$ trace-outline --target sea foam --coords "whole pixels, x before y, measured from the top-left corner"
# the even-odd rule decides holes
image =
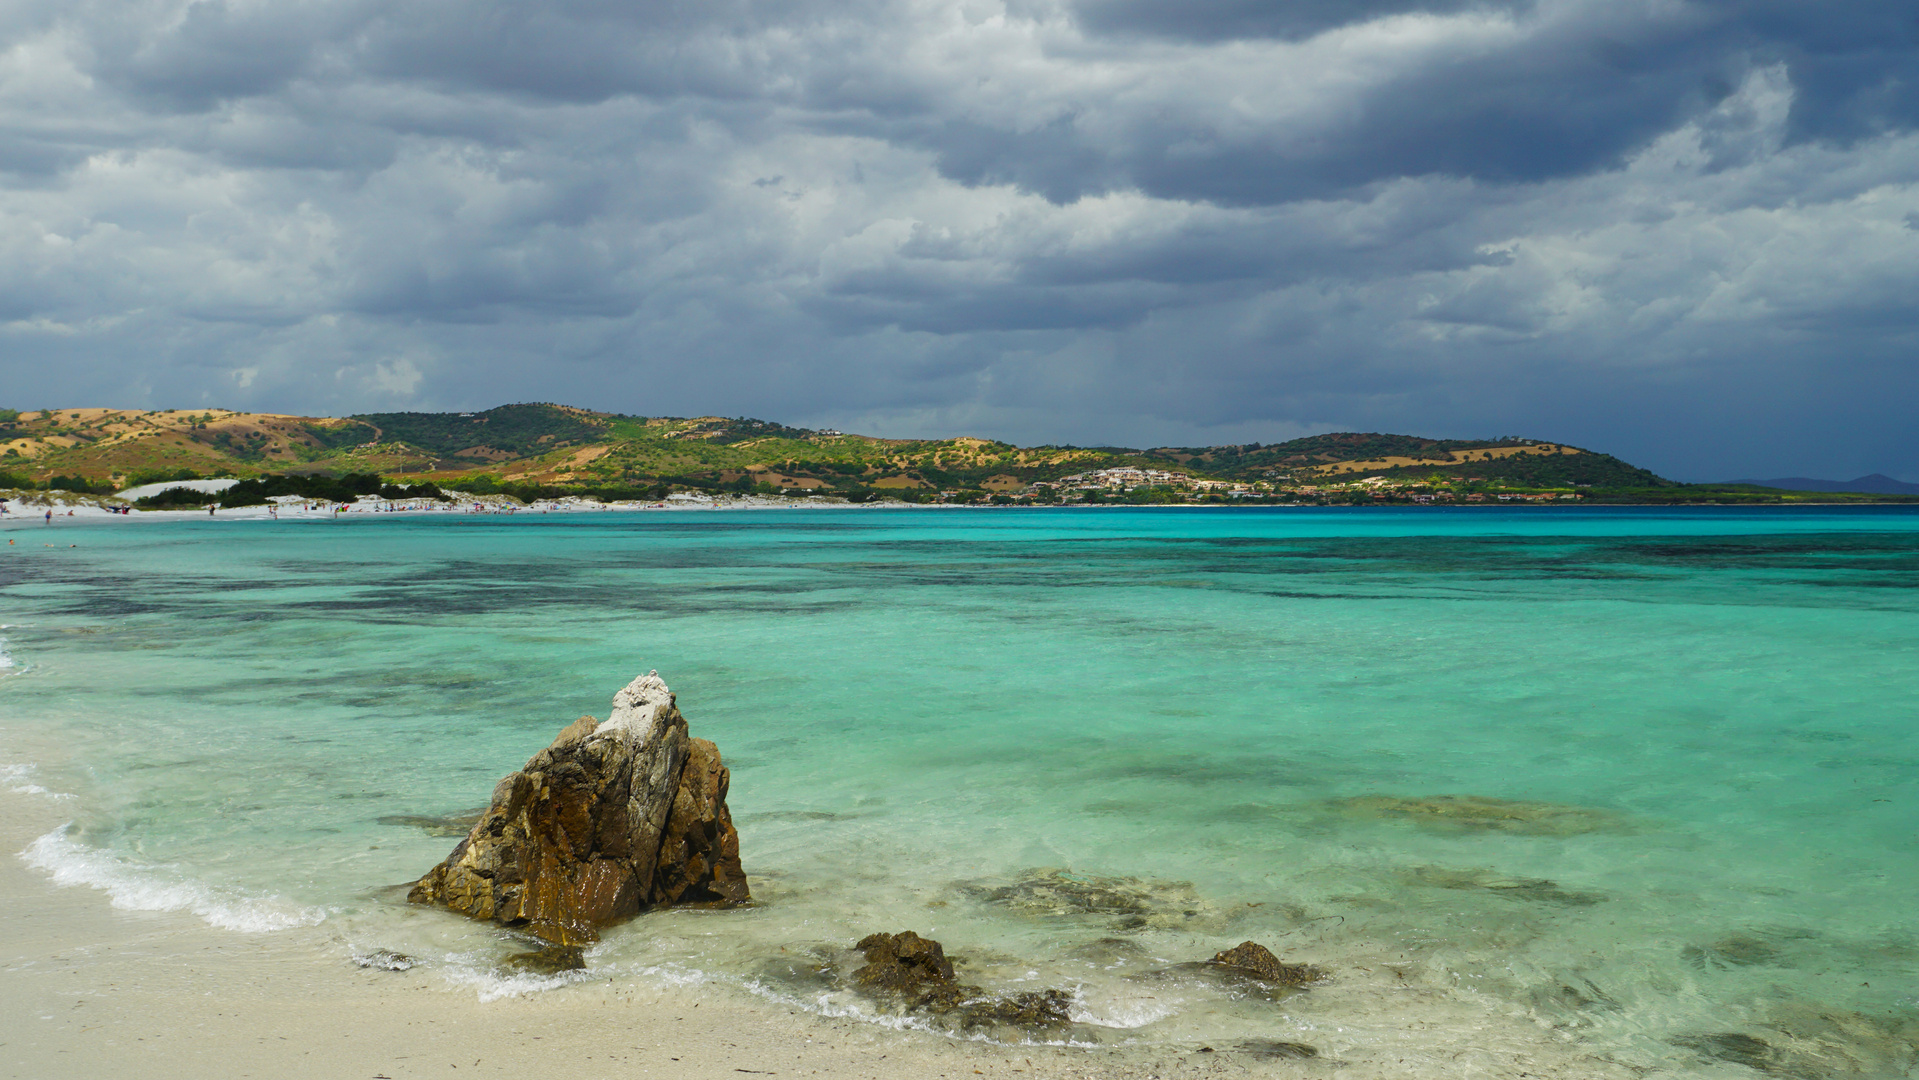
[[[502,971],[491,958],[478,954],[468,953],[450,956],[443,975],[449,984],[476,989],[480,1003],[488,1003],[505,998],[526,996],[586,982],[606,979],[608,973],[584,968],[554,973],[516,972]]]
[[[5,784],[9,791],[19,794],[44,796],[56,800],[67,800],[75,798],[73,794],[53,791],[28,779],[36,770],[36,766],[29,764],[0,764],[0,784]]]
[[[327,916],[323,908],[297,906],[277,897],[245,896],[175,876],[161,868],[140,866],[70,839],[70,823],[39,837],[20,854],[29,865],[47,872],[56,886],[86,885],[107,893],[114,907],[134,911],[187,911],[218,928],[247,933],[264,933],[317,924]]]

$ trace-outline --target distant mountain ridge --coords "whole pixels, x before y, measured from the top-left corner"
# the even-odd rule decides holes
[[[1798,477],[1779,478],[1764,480],[1740,480],[1733,483],[1784,490],[1841,493],[1919,495],[1919,484],[1906,483],[1879,473],[1875,473],[1849,481],[1835,481]]]
[[[0,411],[0,473],[38,486],[60,480],[99,485],[174,479],[180,474],[239,476],[318,473],[412,477],[456,486],[480,483],[640,490],[679,486],[712,490],[814,490],[825,494],[955,490],[1005,491],[1116,466],[1246,487],[1343,485],[1377,476],[1391,482],[1457,481],[1520,488],[1676,488],[1680,485],[1606,454],[1536,439],[1447,440],[1383,433],[1332,433],[1272,444],[1143,449],[1060,445],[1023,447],[984,438],[886,439],[744,418],[628,416],[548,403],[527,403],[465,413],[400,412],[314,417],[210,409],[149,411],[94,408]]]
[[[1551,498],[1640,502],[1781,502],[1919,499],[1919,486],[1876,475],[1844,483],[1795,478],[1716,485],[1679,484],[1602,452],[1531,438],[1445,439],[1377,432],[1328,433],[1280,442],[1197,447],[1021,446],[984,438],[887,439],[747,418],[630,416],[550,403],[522,403],[469,412],[395,412],[319,417],[222,410],[0,409],[0,489],[35,487],[97,493],[194,477],[329,476],[379,488],[383,478],[430,482],[465,491],[587,493],[616,498],[659,498],[674,490],[745,493],[808,492],[851,499],[985,497],[1120,487],[1133,494],[1182,486],[1191,498],[1266,495],[1332,501],[1412,500],[1421,492],[1465,500],[1493,498],[1496,492],[1554,492]]]

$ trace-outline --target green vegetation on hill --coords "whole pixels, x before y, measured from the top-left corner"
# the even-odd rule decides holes
[[[1520,488],[1606,487],[1658,489],[1682,486],[1612,456],[1587,452],[1573,455],[1519,455],[1439,468],[1415,466],[1379,471],[1373,474],[1397,479],[1433,475],[1449,479],[1468,476]]]
[[[356,419],[330,426],[319,424],[303,424],[302,426],[315,443],[328,451],[375,441],[380,437],[380,429],[371,424]],[[390,414],[399,416],[414,415],[436,415],[432,414]]]
[[[1555,500],[1690,502],[1855,501],[1730,485],[1681,485],[1603,453],[1529,439],[1448,440],[1384,433],[1338,432],[1271,444],[1159,448],[1026,446],[975,438],[896,440],[800,428],[751,418],[630,416],[531,402],[470,413],[375,412],[342,419],[204,410],[187,412],[92,409],[0,411],[0,486],[102,493],[154,482],[226,475],[248,481],[216,499],[229,505],[281,495],[340,500],[393,487],[384,477],[402,477],[450,489],[531,499],[575,495],[652,500],[678,490],[795,495],[814,493],[849,499],[1080,502],[1472,502],[1530,496]],[[1152,476],[1090,491],[1095,481],[1056,482],[1070,476],[1119,467],[1149,471]],[[178,493],[165,498],[192,506],[200,497]]]
[[[1409,460],[1364,470],[1366,474],[1404,481],[1428,476],[1449,481],[1472,477],[1529,488],[1622,486],[1655,488],[1675,483],[1609,455],[1585,451],[1570,453],[1507,453],[1515,449],[1542,445],[1536,440],[1505,438],[1493,440],[1441,440],[1382,433],[1333,433],[1279,443],[1199,448],[1165,448],[1148,452],[1147,457],[1161,457],[1224,479],[1255,480],[1281,477],[1303,480],[1320,470],[1350,462]],[[1470,461],[1457,460],[1465,452],[1487,452]]]
[[[441,457],[464,458],[481,462],[528,457],[565,446],[576,445],[605,437],[607,418],[580,410],[545,404],[506,405],[477,413],[424,413],[414,412],[359,414],[351,417],[371,439],[405,443]]]
[[[377,474],[350,474],[338,478],[313,475],[271,475],[243,480],[220,492],[201,492],[185,487],[170,488],[135,501],[138,506],[160,509],[217,504],[228,508],[261,505],[276,497],[294,496],[322,501],[350,502],[362,495],[376,495],[389,499],[425,499],[443,500],[447,498],[437,485],[430,484],[400,485],[387,482]]]
[[[1413,436],[1373,433],[1333,433],[1301,438],[1277,444],[1254,444],[1199,448],[1166,448],[1148,453],[1193,461],[1237,471],[1299,468],[1349,461],[1397,456],[1450,463],[1449,451],[1500,447],[1513,444],[1507,441],[1437,440]]]

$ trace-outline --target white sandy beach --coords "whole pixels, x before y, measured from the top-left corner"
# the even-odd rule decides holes
[[[8,914],[0,928],[0,1014],[9,1018],[0,1041],[0,1077],[40,1080],[126,1076],[154,1078],[391,1078],[512,1075],[593,1078],[657,1076],[712,1080],[749,1074],[859,1078],[996,1076],[1114,1077],[1247,1075],[1247,1065],[1214,1053],[1140,1058],[1109,1052],[1040,1047],[998,1047],[820,1017],[709,986],[668,990],[609,981],[490,1001],[425,971],[391,972],[358,968],[322,933],[241,934],[214,929],[185,913],[117,910],[102,893],[83,887],[58,888],[12,855],[61,821],[54,808],[17,793],[0,793],[0,840],[11,854],[0,862],[0,900]]]
[[[59,493],[0,493],[6,501],[5,512],[0,514],[0,528],[58,525],[62,523],[113,521],[159,522],[197,520],[246,521],[326,521],[345,516],[357,519],[365,516],[398,514],[416,516],[483,515],[512,516],[617,512],[672,512],[744,510],[938,508],[943,504],[908,504],[896,502],[849,503],[825,498],[769,498],[753,496],[673,496],[665,500],[603,503],[596,500],[569,498],[523,503],[503,496],[458,494],[450,501],[365,499],[345,505],[301,499],[239,508],[160,510],[133,508],[120,512],[112,508],[124,505],[124,500]]]

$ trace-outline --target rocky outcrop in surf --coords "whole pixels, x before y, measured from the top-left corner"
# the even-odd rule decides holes
[[[1002,1027],[1029,1031],[1058,1028],[1068,1024],[1071,993],[1054,989],[998,995],[958,982],[953,965],[938,942],[907,931],[896,934],[880,933],[869,935],[855,945],[868,962],[852,974],[852,984],[869,995],[904,1012],[936,1017],[964,1031]]]
[[[1246,940],[1234,948],[1217,953],[1208,963],[1238,973],[1243,973],[1279,986],[1301,986],[1321,980],[1326,976],[1324,971],[1310,964],[1289,964],[1282,961],[1264,946]]]
[[[579,946],[597,939],[600,928],[650,908],[673,905],[728,906],[750,899],[740,862],[738,837],[725,802],[730,777],[713,742],[691,738],[671,692],[655,672],[634,680],[614,697],[612,714],[604,723],[585,716],[562,731],[552,744],[497,784],[486,812],[448,857],[419,880],[409,892],[408,901],[436,905],[519,929],[561,946]]]

